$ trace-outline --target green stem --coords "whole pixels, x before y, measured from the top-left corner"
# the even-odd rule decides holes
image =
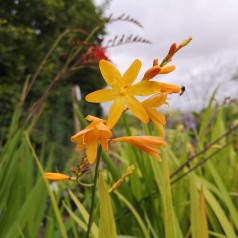
[[[124,116],[122,116],[126,130],[128,136],[131,136],[132,134],[129,126],[128,121],[125,114],[122,115]]]
[[[98,175],[99,166],[101,154],[102,149],[100,144],[98,151],[96,163],[94,178],[94,183],[92,189],[92,193],[91,206],[89,219],[88,223],[87,236],[85,237],[89,238],[91,228],[92,224],[93,213],[94,209],[95,196],[97,183]]]

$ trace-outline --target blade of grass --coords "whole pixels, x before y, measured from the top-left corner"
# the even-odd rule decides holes
[[[221,194],[221,198],[223,199],[224,203],[228,209],[231,216],[232,220],[234,223],[237,230],[238,232],[238,212],[236,207],[235,207],[229,194],[226,187],[225,186],[223,180],[219,175],[213,164],[209,162],[208,165],[209,170],[212,175],[217,186]]]
[[[107,186],[102,175],[102,173],[99,173],[99,177],[100,187],[99,186],[100,194],[100,211],[99,230],[99,238],[106,238],[104,237],[116,238],[117,236],[116,231],[116,227],[113,212],[111,205],[111,203]]]
[[[198,218],[198,238],[207,238],[209,237],[208,232],[207,216],[206,211],[206,206],[203,192],[203,188],[201,186],[199,201]]]
[[[169,156],[168,155],[167,150],[163,149],[162,160],[161,164],[156,161],[151,159],[152,166],[156,182],[162,198],[163,206],[163,218],[165,233],[165,237],[169,238],[170,237],[174,237],[183,238],[182,233],[180,228],[178,222],[173,206],[171,190],[170,179],[168,163]]]
[[[28,211],[31,211],[32,207],[32,201],[33,201],[39,197],[38,189],[42,186],[42,181],[38,180],[38,182],[35,186],[35,187],[28,196],[26,200],[19,211],[17,211],[16,216],[14,219],[14,220],[11,225],[11,229],[9,229],[7,233],[4,236],[4,238],[8,238],[17,237],[19,233],[19,228],[21,227],[25,227],[25,225],[29,218],[29,214],[31,214],[32,213]]]
[[[199,204],[198,199],[199,201],[198,195],[198,191],[196,185],[196,180],[193,172],[189,176],[189,180],[190,202],[190,213],[191,229],[192,237],[194,238],[198,238],[199,229],[198,218],[198,210]]]
[[[62,216],[61,216],[56,199],[53,193],[50,188],[48,181],[45,179],[44,178],[45,185],[49,194],[53,207],[57,222],[58,222],[60,232],[63,238],[68,238],[67,233],[65,229],[65,228]],[[42,174],[42,178],[44,173],[44,172],[42,167],[37,156],[33,147],[31,143],[27,133],[25,133],[25,138],[32,152],[32,154],[35,160],[40,172]]]
[[[77,208],[82,216],[86,224],[87,224],[89,219],[89,215],[87,211],[80,201],[77,198],[74,193],[70,190],[68,190],[69,194],[71,198],[75,204]],[[97,227],[94,222],[92,225],[91,232],[94,236],[94,237],[98,237],[99,232]]]
[[[123,195],[116,191],[114,191],[114,192],[123,203],[127,206],[134,216],[143,234],[143,236],[144,238],[148,238],[150,237],[149,234],[148,229],[147,229],[145,224],[140,216],[134,207],[133,204],[130,203]]]
[[[227,237],[231,238],[235,238],[237,237],[233,228],[227,217],[216,199],[210,191],[204,187],[203,186],[204,195],[206,200],[212,209],[213,211],[216,215],[218,220],[219,220],[220,224],[222,227]]]

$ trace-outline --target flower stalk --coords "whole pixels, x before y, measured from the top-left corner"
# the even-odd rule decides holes
[[[90,211],[88,224],[87,235],[86,237],[89,238],[90,233],[92,224],[92,221],[94,209],[95,198],[97,183],[98,178],[99,166],[101,155],[102,148],[101,145],[98,147],[98,151],[97,155],[95,171],[94,176],[94,181],[92,189],[92,191],[91,206]]]

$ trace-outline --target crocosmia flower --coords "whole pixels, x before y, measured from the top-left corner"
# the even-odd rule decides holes
[[[125,142],[130,144],[147,153],[154,158],[158,160],[162,160],[161,159],[159,155],[162,152],[156,147],[160,146],[164,146],[166,145],[166,141],[165,143],[164,138],[155,136],[127,136],[118,138],[112,139],[110,139],[110,142]]]
[[[86,151],[86,155],[90,164],[94,163],[96,159],[97,153],[97,151],[99,143],[101,144],[103,150],[106,151],[108,150],[108,137],[109,139],[112,135],[112,134],[111,130],[106,126],[106,121],[102,119],[89,115],[85,118],[91,122],[85,129],[80,131],[71,137],[71,141],[74,142],[78,143],[77,147],[76,148],[77,150],[81,150],[85,149]]]
[[[107,124],[109,128],[113,128],[116,123],[125,109],[129,109],[133,115],[134,115],[144,123],[148,123],[149,119],[148,115],[144,108],[141,104],[134,96],[147,96],[159,92],[161,88],[160,83],[145,80],[135,84],[133,84],[137,77],[142,64],[140,60],[136,59],[122,76],[120,73],[110,62],[103,60],[99,61],[99,67],[102,75],[107,84],[111,87],[110,88],[98,90],[87,95],[86,98],[87,102],[102,103],[100,102],[114,101],[111,106],[109,112]]]

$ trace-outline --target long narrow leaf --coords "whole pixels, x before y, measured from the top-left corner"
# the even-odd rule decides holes
[[[63,219],[60,212],[56,199],[53,193],[50,188],[48,181],[45,178],[44,180],[45,184],[51,200],[54,211],[59,227],[59,229],[63,238],[68,238],[66,230],[64,224]],[[40,171],[42,175],[42,178],[44,172],[42,167],[37,156],[33,147],[31,143],[27,133],[25,133],[25,137],[28,144],[32,152],[33,156]]]
[[[126,199],[123,195],[116,191],[114,191],[114,192],[123,203],[125,203],[125,204],[132,213],[137,221],[142,231],[143,235],[143,237],[147,238],[151,237],[149,235],[149,233],[147,229],[145,224],[138,213],[137,212],[133,205]]]
[[[99,238],[106,238],[104,237],[116,238],[117,236],[116,231],[116,227],[113,212],[109,195],[108,189],[106,185],[103,177],[101,173],[99,173],[100,189],[100,211],[99,230]]]
[[[216,199],[210,191],[204,187],[203,189],[204,191],[204,195],[206,199],[206,200],[210,206],[213,210],[213,211],[216,215],[218,220],[219,220],[220,224],[222,227],[227,237],[231,238],[235,238],[237,237],[233,228],[227,217]]]
[[[77,198],[73,192],[69,190],[69,194],[74,203],[82,216],[85,222],[85,224],[87,224],[89,219],[89,215],[87,211],[80,201]],[[91,232],[93,235],[93,236],[97,238],[99,233],[97,226],[96,226],[94,222],[92,225]]]

